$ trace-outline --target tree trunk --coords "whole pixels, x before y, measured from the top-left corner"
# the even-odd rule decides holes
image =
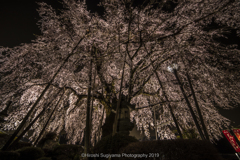
[[[31,109],[29,110],[27,114],[24,118],[20,125],[19,125],[17,129],[12,135],[6,143],[1,150],[3,151],[7,150],[7,149],[17,135],[25,124],[27,120],[31,114],[42,98],[50,86],[52,82],[53,82],[55,78],[63,67],[68,61],[69,58],[73,55],[75,50],[76,50],[77,47],[85,37],[84,35],[83,39],[82,37],[72,51],[67,57],[56,72],[53,77],[42,92],[38,99],[36,101],[33,105]]]
[[[38,137],[34,143],[34,145],[35,147],[43,134],[48,124],[56,109],[63,96],[65,92],[65,89],[64,91],[60,98],[55,106],[55,107],[52,111],[47,121],[41,131]]]
[[[89,79],[88,88],[87,103],[87,107],[86,120],[86,124],[85,139],[85,147],[84,152],[85,154],[89,153],[89,149],[90,145],[89,146],[90,138],[90,109],[91,95],[92,75],[92,60],[90,61],[89,72]],[[88,160],[88,156],[86,156],[85,159]]]
[[[202,131],[200,126],[197,120],[196,115],[195,115],[191,105],[188,99],[184,90],[181,82],[177,74],[177,70],[175,69],[173,69],[173,72],[178,82],[183,95],[185,100],[186,100],[187,105],[193,118],[195,124],[197,128],[199,133],[202,140],[206,139],[205,138]]]
[[[192,85],[191,80],[189,76],[188,71],[186,75],[187,75],[187,77],[190,87],[191,91],[194,99],[195,105],[197,109],[198,114],[202,125],[203,130],[205,134],[206,139],[209,140],[210,140],[209,137],[205,124],[203,118],[200,108],[198,104],[197,98],[196,98],[194,90]]]

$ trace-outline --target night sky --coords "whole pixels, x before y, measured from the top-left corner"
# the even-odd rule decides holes
[[[13,47],[21,44],[22,43],[30,43],[32,39],[33,41],[35,38],[34,34],[39,35],[41,34],[40,30],[38,29],[37,22],[40,18],[37,11],[35,10],[39,7],[38,6],[34,1],[25,1],[17,0],[13,1],[5,0],[1,0],[0,3],[0,46],[9,47]],[[238,107],[238,108],[230,110],[224,110],[220,109],[220,113],[224,116],[235,122],[236,123],[233,123],[234,127],[239,126],[240,129],[240,120],[239,115],[240,111],[240,107]],[[92,11],[96,10],[96,5],[98,1],[96,0],[87,0],[88,9]],[[60,8],[63,6],[56,0],[54,3],[50,1],[46,0],[45,0],[48,4],[52,5],[53,8]]]

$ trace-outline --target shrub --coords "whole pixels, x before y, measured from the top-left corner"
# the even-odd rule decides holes
[[[38,159],[36,160],[52,160],[52,158],[50,157],[42,157]]]
[[[41,147],[44,151],[46,155],[47,155],[51,154],[56,147],[60,145],[58,142],[52,140],[49,140],[45,141],[44,145]]]
[[[43,147],[44,143],[49,140],[55,140],[57,136],[58,135],[54,132],[50,132],[46,134],[45,137],[40,140],[37,146],[39,147]]]
[[[20,156],[21,155],[17,152],[13,151],[0,151],[0,156],[1,160],[18,160]]]
[[[10,137],[10,136],[4,133],[0,133],[0,148],[1,148],[5,145],[7,141]]]
[[[54,132],[50,132],[46,134],[45,138],[50,140],[54,140],[57,136],[58,135]]]
[[[20,153],[20,160],[36,160],[44,156],[44,152],[41,148],[35,147],[25,147],[16,151]]]
[[[52,158],[54,160],[72,160],[72,158],[71,158],[66,155],[57,155]]]
[[[166,160],[176,160],[174,159],[183,160],[222,160],[216,149],[211,143],[207,141],[197,140],[186,140],[178,139],[176,140],[172,140],[152,141],[138,142],[129,144],[127,147],[121,149],[122,154],[123,153],[130,154],[140,154],[144,153],[148,155],[149,158],[151,152],[152,154],[153,152],[152,156],[155,156],[155,160],[164,158]],[[122,157],[123,160],[127,160],[132,159],[136,160],[141,158],[136,158]]]
[[[138,142],[139,141],[135,138],[131,136],[127,136],[122,134],[116,133],[112,138],[112,135],[107,136],[103,138],[94,146],[93,151],[94,153],[98,153],[98,154],[102,153],[106,154],[111,153],[109,154],[119,153],[120,148],[127,146],[130,143],[134,142]]]
[[[11,146],[7,149],[10,150],[15,150],[25,147],[27,147],[31,146],[31,143],[19,141],[19,142],[14,145],[15,146]],[[11,136],[11,135],[6,134],[2,132],[0,132],[0,148],[2,148],[6,143]],[[15,139],[17,138],[16,136]]]
[[[26,147],[31,147],[32,145],[33,144],[26,142],[22,142],[21,141],[17,142],[14,146],[10,146],[9,149],[10,150],[16,150]]]
[[[80,160],[81,156],[78,154],[76,155],[75,155],[73,160]]]
[[[5,133],[5,132],[0,130],[0,137],[7,135],[7,133]]]
[[[41,139],[37,145],[37,147],[38,147],[42,148],[45,153],[46,156],[52,156],[54,148],[59,145],[61,145],[56,141],[55,140],[57,136],[58,135],[54,132],[50,132],[48,133]]]
[[[83,152],[83,148],[79,145],[72,145],[62,144],[58,146],[53,150],[52,156],[53,155],[55,157],[60,156],[58,155],[63,155],[69,157],[71,159],[75,159],[73,158],[77,155],[79,155]]]

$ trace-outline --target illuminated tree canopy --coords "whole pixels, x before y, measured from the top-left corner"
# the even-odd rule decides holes
[[[31,43],[11,48],[0,48],[0,95],[2,110],[9,100],[13,101],[3,129],[11,130],[16,128],[47,86],[47,90],[35,108],[29,119],[28,123],[41,112],[44,107],[51,111],[61,98],[53,117],[45,131],[53,131],[60,133],[63,129],[67,131],[67,136],[72,144],[83,140],[86,117],[86,104],[88,89],[88,76],[90,59],[93,61],[93,83],[92,98],[93,102],[92,117],[91,141],[95,144],[95,139],[99,140],[102,133],[101,127],[107,122],[106,118],[112,113],[116,113],[116,103],[119,99],[120,86],[125,54],[126,58],[124,70],[122,94],[124,98],[124,103],[130,110],[130,120],[136,122],[138,129],[143,131],[148,138],[150,136],[149,128],[156,128],[159,139],[175,139],[176,137],[172,129],[175,125],[169,107],[171,103],[173,113],[178,121],[181,130],[186,129],[192,129],[197,130],[178,84],[173,73],[168,71],[168,67],[175,63],[179,68],[178,73],[190,102],[194,106],[194,102],[186,74],[190,75],[195,92],[211,142],[221,137],[221,129],[230,125],[230,120],[219,114],[216,106],[226,109],[232,108],[236,104],[240,103],[240,92],[238,83],[239,71],[240,52],[237,44],[225,44],[217,40],[221,38],[227,38],[226,34],[231,29],[236,31],[236,35],[240,38],[240,12],[240,2],[232,0],[187,0],[171,1],[163,2],[153,1],[145,5],[134,6],[129,0],[100,3],[105,10],[104,19],[97,15],[88,12],[85,4],[79,1],[71,1],[63,0],[66,8],[58,15],[53,8],[45,3],[39,3],[40,7],[38,11],[41,17],[38,24],[42,33]],[[31,128],[34,132],[30,140],[35,141],[51,112],[45,112]],[[156,125],[154,125],[153,105],[156,112]],[[210,27],[216,23],[218,27]],[[194,112],[198,111],[193,107]]]

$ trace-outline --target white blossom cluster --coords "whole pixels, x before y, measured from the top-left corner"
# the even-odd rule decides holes
[[[173,120],[172,113],[176,118],[182,131],[189,129],[197,130],[191,115],[173,72],[168,72],[168,67],[176,64],[180,79],[198,120],[200,122],[190,88],[187,80],[186,73],[190,75],[195,92],[211,141],[218,140],[221,136],[221,130],[230,126],[230,121],[217,112],[216,106],[226,109],[233,108],[232,102],[239,103],[239,75],[234,68],[240,68],[235,62],[240,62],[240,52],[237,44],[225,45],[215,39],[222,37],[226,37],[227,28],[235,29],[239,33],[240,24],[239,19],[240,2],[228,0],[211,0],[207,2],[193,0],[185,1],[179,1],[170,10],[165,7],[165,1],[157,3],[157,7],[151,3],[136,7],[131,6],[131,1],[115,1],[110,3],[104,2],[100,5],[105,8],[104,18],[96,14],[91,14],[87,11],[85,3],[78,1],[71,1],[63,0],[66,7],[61,13],[57,14],[53,8],[45,3],[39,3],[40,7],[38,11],[41,18],[38,24],[42,32],[32,43],[19,45],[13,48],[0,48],[0,105],[4,106],[9,100],[13,101],[3,129],[8,130],[16,129],[43,92],[45,87],[49,85],[48,89],[34,109],[24,128],[46,107],[48,111],[43,114],[30,129],[35,131],[30,139],[34,142],[49,118],[56,105],[56,109],[44,132],[55,131],[58,135],[64,130],[70,143],[82,142],[86,125],[86,116],[89,72],[92,68],[92,90],[91,141],[93,145],[101,139],[103,125],[111,122],[105,120],[115,110],[113,102],[119,100],[119,95],[124,94],[126,103],[131,110],[130,119],[149,139],[150,135],[149,128],[156,129],[159,139],[176,139],[174,130],[176,126]],[[214,28],[208,27],[215,22],[219,27]],[[90,68],[90,61],[94,62]],[[156,116],[154,121],[154,109]],[[136,106],[131,108],[130,105]],[[172,109],[171,113],[169,105]]]

